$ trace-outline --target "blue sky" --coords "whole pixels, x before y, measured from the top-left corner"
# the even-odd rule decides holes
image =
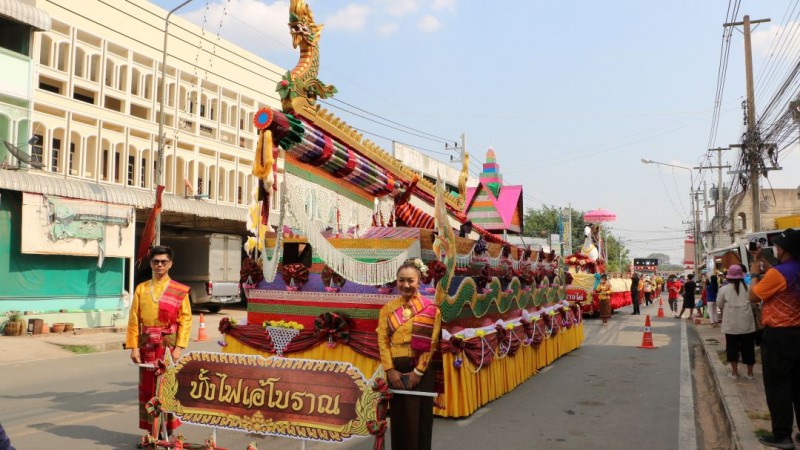
[[[745,80],[742,33],[733,32],[716,139],[710,139],[723,29],[730,2],[721,0],[656,2],[646,1],[531,1],[483,2],[459,0],[308,0],[317,21],[324,23],[320,80],[338,87],[337,99],[409,127],[454,142],[464,132],[476,173],[489,145],[494,147],[506,184],[524,184],[525,208],[568,205],[581,210],[601,208],[615,212],[619,220],[609,225],[638,258],[653,252],[665,252],[677,263],[682,257],[682,222],[689,220],[689,171],[641,164],[642,157],[662,162],[695,166],[703,162],[708,145],[723,146],[741,141]],[[205,26],[207,32],[216,33],[284,68],[293,68],[299,55],[291,48],[287,26],[289,1],[225,0],[194,0],[180,15]],[[791,36],[795,12],[788,1],[742,0],[737,18],[771,18],[773,22],[759,26],[753,36],[757,112],[772,96],[800,51],[800,38],[781,47],[774,37]],[[355,127],[421,148],[433,157],[449,159],[441,139],[423,139],[329,108]],[[782,156],[783,171],[769,173],[773,187],[796,188],[800,182],[800,153],[793,145]],[[155,3],[168,10],[182,2],[175,0],[159,0]],[[716,183],[716,175],[706,171],[694,179]],[[390,141],[373,136],[373,140],[389,151]],[[722,162],[732,162],[736,153],[726,151]],[[785,58],[787,67],[777,64]]]

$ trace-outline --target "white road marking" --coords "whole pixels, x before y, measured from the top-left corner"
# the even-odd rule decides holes
[[[483,407],[478,410],[468,418],[462,420],[456,421],[457,426],[462,427],[466,427],[475,420],[481,417],[491,411],[491,408],[487,407]]]
[[[694,401],[690,368],[688,344],[686,328],[686,322],[681,319],[681,346],[680,369],[680,390],[679,413],[679,448],[683,450],[697,450],[697,444],[694,411]]]

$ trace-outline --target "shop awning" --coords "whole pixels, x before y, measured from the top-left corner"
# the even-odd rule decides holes
[[[0,16],[5,16],[11,19],[28,24],[40,31],[49,31],[51,28],[51,19],[47,12],[20,0],[0,0]]]
[[[0,170],[0,189],[60,196],[69,198],[82,199],[124,205],[130,205],[140,209],[151,208],[155,200],[155,193],[146,190],[60,177],[48,176],[41,172],[17,170]],[[201,217],[237,221],[244,223],[246,218],[247,208],[216,204],[208,200],[202,200],[186,199],[165,194],[163,198],[163,211],[173,212]]]

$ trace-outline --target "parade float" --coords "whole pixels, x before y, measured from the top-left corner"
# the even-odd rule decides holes
[[[564,258],[567,279],[566,294],[567,299],[570,303],[579,305],[583,315],[595,316],[599,313],[599,299],[595,292],[603,274],[607,274],[611,289],[611,307],[612,311],[631,304],[630,285],[630,278],[621,273],[609,274],[606,270],[604,245],[601,230],[601,223],[616,220],[616,214],[599,209],[590,211],[584,214],[584,219],[587,223],[584,232],[584,242],[576,252]]]
[[[301,50],[300,62],[278,84],[283,110],[259,109],[254,118],[259,134],[253,171],[259,178],[259,202],[253,206],[247,225],[253,235],[246,248],[255,254],[242,268],[248,302],[246,323],[220,322],[222,352],[227,354],[285,358],[289,360],[349,363],[368,377],[381,378],[376,330],[380,307],[399,295],[394,286],[397,268],[408,259],[419,259],[426,265],[421,293],[435,299],[443,318],[439,363],[439,393],[434,413],[448,417],[468,417],[481,406],[505,394],[560,357],[580,346],[584,336],[579,307],[567,303],[562,258],[510,245],[501,238],[476,225],[462,238],[454,230],[464,227],[468,158],[464,158],[457,192],[446,192],[443,180],[432,184],[317,104],[317,99],[331,97],[337,90],[318,81],[320,25],[316,24],[308,7],[302,0],[292,0],[289,24],[294,45]],[[276,226],[268,226],[269,203],[280,205]],[[370,427],[381,428],[374,420]]]

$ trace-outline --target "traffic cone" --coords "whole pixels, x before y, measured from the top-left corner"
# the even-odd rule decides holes
[[[642,342],[641,346],[639,348],[649,349],[653,349],[657,348],[653,345],[653,340],[651,328],[651,323],[650,316],[647,314],[644,330]]]
[[[663,300],[660,296],[659,299],[659,306],[658,310],[657,317],[661,318],[665,317],[663,309]]]
[[[205,321],[203,313],[200,313],[199,324],[198,335],[196,340],[195,341],[197,342],[206,341],[208,338],[206,330]]]

